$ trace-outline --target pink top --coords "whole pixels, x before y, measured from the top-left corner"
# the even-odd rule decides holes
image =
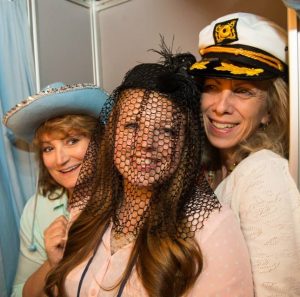
[[[188,297],[200,296],[209,297],[253,297],[253,284],[251,272],[250,261],[247,248],[237,221],[232,212],[227,206],[223,206],[220,212],[216,211],[210,215],[203,228],[195,233],[195,237],[200,246],[204,260],[204,267],[202,272],[193,287],[187,294]],[[110,290],[105,290],[113,286],[121,277],[130,255],[133,243],[126,245],[111,256],[110,242],[111,226],[105,233],[103,239],[85,277],[82,285],[80,297],[86,296],[111,297],[117,295],[118,289]],[[67,294],[69,297],[77,296],[77,292],[79,281],[87,262],[86,260],[70,272],[66,279],[65,286]],[[141,283],[135,269],[133,271],[130,278],[127,282],[123,292],[122,297],[130,297],[137,296],[139,297],[148,296]]]

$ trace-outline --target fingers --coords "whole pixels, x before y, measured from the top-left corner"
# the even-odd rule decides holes
[[[68,223],[68,221],[64,215],[60,216],[53,221],[44,232],[44,235],[45,239],[50,239],[56,236],[61,236],[61,235],[65,236],[66,234]]]
[[[65,216],[60,216],[53,221],[44,232],[44,237],[45,247],[48,258],[50,265],[54,266],[58,264],[61,259],[62,259],[65,245],[67,236],[68,225],[68,221]]]

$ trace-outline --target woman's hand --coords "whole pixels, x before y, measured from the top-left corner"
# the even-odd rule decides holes
[[[44,232],[44,236],[45,248],[47,255],[49,263],[52,267],[56,266],[59,263],[63,256],[65,245],[67,239],[68,221],[66,217],[62,215],[53,221]]]

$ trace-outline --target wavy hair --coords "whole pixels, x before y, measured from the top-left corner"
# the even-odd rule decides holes
[[[151,214],[146,220],[137,236],[130,258],[121,280],[113,288],[117,287],[121,282],[129,277],[133,266],[135,266],[139,277],[145,289],[150,297],[165,296],[180,297],[190,289],[202,271],[203,263],[201,249],[193,237],[184,239],[174,233],[174,229],[166,228],[166,234],[162,236],[153,231]],[[48,296],[66,296],[64,285],[67,275],[78,265],[88,258],[97,248],[114,215],[114,207],[121,201],[123,194],[123,178],[114,166],[113,155],[114,140],[118,115],[118,108],[114,108],[106,126],[99,151],[97,181],[104,177],[104,185],[96,181],[94,196],[99,195],[95,192],[100,190],[103,199],[96,215],[91,215],[90,211],[95,205],[92,201],[93,196],[83,211],[70,229],[63,259],[57,267],[48,275],[45,290]],[[200,130],[199,107],[197,104],[190,108],[193,112],[180,108],[185,117],[186,124],[185,133],[185,141],[179,164],[170,181],[159,187],[153,194],[151,198],[159,202],[150,210],[155,214],[166,211],[170,215],[164,220],[178,223],[179,228],[183,226],[178,218],[178,211],[182,197],[187,197],[190,193],[191,188],[195,188],[199,177],[201,157],[199,132]],[[109,176],[106,172],[112,172]]]
[[[265,125],[261,125],[250,137],[239,144],[234,154],[232,159],[238,163],[252,153],[264,149],[268,149],[280,155],[285,158],[288,158],[289,142],[289,108],[288,85],[286,81],[281,78],[277,78],[269,81],[266,100],[267,102],[267,109],[269,116],[269,122]],[[204,137],[205,154],[203,156],[203,162],[207,168],[215,170],[221,166],[218,156],[218,150],[210,145],[207,138]]]
[[[102,288],[108,290],[116,288],[127,280],[134,266],[145,290],[150,297],[167,296],[178,297],[187,293],[192,287],[202,270],[203,264],[201,249],[195,238],[196,231],[201,229],[212,211],[220,210],[221,205],[206,181],[201,168],[202,149],[200,135],[202,131],[200,121],[199,91],[193,78],[187,74],[187,70],[195,61],[195,57],[189,53],[172,55],[164,45],[160,53],[164,60],[161,64],[153,63],[139,64],[127,73],[121,85],[115,89],[101,111],[100,118],[106,123],[104,132],[93,135],[87,152],[87,156],[80,172],[77,184],[72,195],[72,206],[83,206],[82,212],[70,228],[63,259],[47,276],[45,291],[48,296],[66,296],[65,283],[67,276],[73,269],[96,253],[105,232],[112,222],[115,232],[133,235],[134,239],[133,248],[121,280],[111,288]],[[122,98],[126,98],[126,90],[135,91],[132,96],[142,96],[144,101],[154,97],[160,101],[159,97],[170,100],[174,107],[172,116],[176,126],[173,140],[177,140],[179,132],[183,132],[180,155],[174,169],[168,178],[164,177],[151,188],[147,210],[134,201],[132,205],[138,208],[128,214],[120,210],[125,202],[128,187],[123,186],[126,182],[114,163],[117,125],[123,113],[136,111],[122,106]],[[120,214],[124,214],[126,219],[120,223]],[[135,193],[130,194],[133,201]]]
[[[39,166],[39,179],[38,183],[40,194],[47,196],[50,200],[54,200],[59,198],[65,193],[65,189],[61,185],[55,181],[48,171],[44,164],[42,154],[42,148],[41,144],[43,136],[46,134],[53,136],[59,139],[67,138],[70,134],[75,132],[83,136],[90,138],[97,127],[98,123],[97,119],[91,116],[87,115],[65,115],[59,117],[53,118],[44,122],[36,131],[33,143],[36,154],[37,159]]]

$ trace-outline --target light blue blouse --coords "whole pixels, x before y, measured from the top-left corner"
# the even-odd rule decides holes
[[[20,226],[20,248],[17,272],[15,278],[11,297],[22,297],[22,293],[23,287],[27,279],[46,261],[47,257],[44,244],[44,231],[56,218],[62,215],[68,216],[69,214],[67,208],[67,196],[65,193],[61,198],[54,200],[50,200],[42,195],[38,195],[37,200],[35,220],[33,225],[33,217],[35,206],[35,195],[28,200],[25,206],[21,217]],[[36,247],[36,251],[31,251],[29,247],[33,245]]]

